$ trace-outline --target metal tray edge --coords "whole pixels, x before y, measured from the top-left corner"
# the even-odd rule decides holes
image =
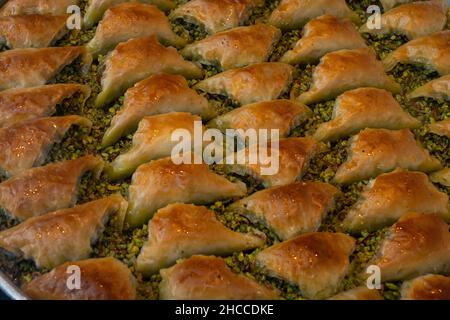
[[[15,300],[30,300],[4,273],[0,270],[0,290],[1,290],[8,296],[12,299]]]

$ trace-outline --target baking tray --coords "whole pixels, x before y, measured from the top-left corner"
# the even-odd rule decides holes
[[[2,271],[0,271],[0,290],[1,290],[9,297],[14,300],[30,300]]]

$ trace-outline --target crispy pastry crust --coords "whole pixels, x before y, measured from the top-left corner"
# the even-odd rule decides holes
[[[171,267],[179,258],[188,258],[193,255],[197,254],[212,255],[229,255],[237,251],[242,251],[252,249],[263,246],[265,238],[248,233],[243,233],[235,232],[225,227],[216,217],[214,212],[209,210],[205,207],[186,204],[171,204],[157,212],[150,222],[148,227],[149,239],[142,249],[137,259],[136,267],[138,272],[148,275],[154,273],[163,268]]]
[[[264,268],[269,275],[283,279],[299,286],[303,296],[307,298],[318,299],[326,298],[336,293],[337,288],[340,282],[347,272],[349,265],[349,257],[355,246],[355,239],[342,233],[315,232],[302,235],[295,238],[272,246],[259,253],[256,257],[257,263]]]
[[[438,170],[443,167],[438,160],[430,155],[428,151],[419,145],[411,131],[407,129],[399,130],[375,129],[366,129],[350,139],[350,146],[347,160],[338,169],[334,178],[334,181],[341,184],[346,184],[365,179],[374,177],[382,173],[391,171],[398,167],[405,169],[427,172]]]
[[[294,68],[287,64],[275,62],[256,64],[242,68],[231,69],[206,79],[196,84],[194,88],[213,94],[226,95],[230,97],[243,105],[252,103],[272,100],[276,99],[282,94],[287,91],[289,86],[293,79]]]
[[[86,85],[68,83],[66,84],[56,84],[27,88],[11,89],[0,92],[0,128],[10,126],[14,124],[43,117],[47,117],[53,115],[56,111],[56,106],[65,100],[74,96],[75,94],[80,93],[82,97],[79,104],[83,106],[86,100],[90,97],[91,91],[90,87]]]
[[[41,167],[33,168],[26,171],[22,174],[9,179],[0,184],[0,206],[13,217],[20,220],[24,220],[34,216],[38,216],[53,211],[70,207],[77,203],[78,186],[82,176],[89,171],[93,171],[93,177],[98,179],[103,169],[104,163],[100,157],[89,155],[77,159],[54,163]]]
[[[40,300],[134,300],[136,297],[136,281],[128,267],[118,260],[111,257],[106,258],[92,259],[73,262],[68,262],[35,279],[23,287],[24,292],[33,299]],[[74,267],[78,267],[80,271],[80,289],[69,289],[67,284],[70,280],[70,272]]]
[[[38,268],[50,269],[67,261],[75,261],[88,258],[92,250],[91,245],[96,240],[111,216],[115,216],[115,225],[121,229],[128,202],[121,195],[114,195],[109,197],[79,205],[73,208],[60,210],[40,216],[31,218],[12,228],[0,232],[0,246],[16,255],[21,256],[25,259],[33,259]]]
[[[160,299],[165,300],[202,300],[206,299],[219,300],[265,300],[276,299],[279,297],[277,292],[266,287],[240,274],[236,274],[228,267],[223,259],[211,256],[195,256],[191,258],[183,261],[171,268],[161,270],[162,281],[160,284]]]
[[[400,85],[384,72],[382,63],[376,57],[370,48],[360,48],[362,49],[345,50],[341,50],[329,53],[322,57],[318,66],[314,69],[311,88],[297,97],[298,101],[308,105],[314,103],[329,100],[347,91],[361,87],[374,87],[387,90],[395,93],[399,93],[401,88]]]
[[[447,223],[441,218],[434,214],[428,214],[410,213],[405,215],[395,224],[391,227],[390,232],[383,242],[379,250],[371,264],[379,265],[382,281],[402,280],[423,274],[430,273],[450,272],[450,235]]]
[[[364,230],[373,231],[379,228],[392,224],[403,215],[411,211],[425,213],[434,213],[439,214],[445,221],[450,222],[450,207],[448,203],[449,199],[447,194],[439,191],[429,180],[426,174],[419,172],[412,172],[400,169],[398,169],[393,172],[378,176],[375,180],[371,181],[359,200],[349,211],[343,222],[344,228],[355,232]]]
[[[187,22],[202,25],[209,34],[212,34],[239,26],[243,24],[251,14],[255,7],[263,4],[264,0],[192,0],[174,10],[170,15],[170,19],[181,19]]]
[[[139,226],[147,222],[157,210],[171,203],[179,202],[199,204],[203,204],[212,203],[219,200],[242,196],[246,194],[246,185],[240,181],[233,183],[225,178],[210,171],[205,163],[199,164],[174,164],[171,158],[165,158],[141,165],[136,171],[133,176],[129,191],[130,208],[127,216],[127,220],[131,227]]]
[[[273,230],[283,241],[294,237],[306,232],[312,232],[317,231],[323,219],[329,211],[333,208],[335,199],[340,192],[337,188],[329,184],[318,182],[297,182],[287,185],[259,191],[231,205],[229,209],[233,209],[250,218],[256,220],[263,220],[268,227]]]
[[[418,65],[437,72],[441,75],[446,75],[450,73],[450,30],[445,30],[434,34],[418,38],[408,42],[389,54],[383,61],[386,71],[392,70],[398,63]]]
[[[450,278],[442,275],[430,274],[410,280],[403,283],[401,291],[401,300],[450,300]]]
[[[220,66],[223,70],[239,67],[244,67],[251,64],[260,63],[267,61],[275,45],[281,37],[281,31],[275,27],[269,25],[259,24],[250,26],[238,27],[233,29],[215,34],[186,46],[180,53],[187,59],[198,61],[203,64]]]

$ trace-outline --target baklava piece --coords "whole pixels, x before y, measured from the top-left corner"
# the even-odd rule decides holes
[[[272,13],[269,19],[269,23],[274,25],[283,30],[289,30],[301,28],[309,21],[317,17],[324,15],[331,15],[341,19],[346,18],[358,23],[359,19],[358,15],[350,9],[345,0],[316,0],[312,1],[308,0],[282,0]]]
[[[415,2],[401,5],[390,10],[380,16],[381,28],[369,29],[366,23],[360,29],[359,31],[376,34],[388,34],[392,33],[406,35],[409,39],[413,39],[431,34],[442,30],[445,28],[447,20],[447,4],[442,1],[424,1],[420,2]]]
[[[334,181],[341,184],[347,184],[361,180],[375,177],[379,174],[389,172],[398,167],[405,169],[426,172],[426,173],[438,170],[443,167],[437,158],[430,156],[429,151],[424,148],[416,141],[413,133],[407,129],[398,130],[378,129],[365,129],[350,139],[350,146],[348,152],[347,160],[339,167],[334,178]]]
[[[266,62],[281,36],[281,31],[275,27],[269,25],[257,24],[256,25],[239,27],[212,35],[204,39],[188,45],[180,52],[186,59],[198,61],[203,64],[217,66],[224,70],[240,67],[244,67],[252,64]]]
[[[323,15],[308,22],[302,30],[302,37],[295,45],[293,49],[288,51],[280,58],[280,62],[292,64],[313,64],[318,62],[322,56],[328,53],[344,49],[355,49],[367,47],[366,43],[352,22],[346,19],[341,20],[331,15]]]
[[[292,238],[304,233],[317,231],[328,212],[334,208],[335,201],[340,192],[337,188],[329,184],[320,182],[297,182],[287,185],[259,191],[247,197],[232,204],[229,208],[236,211],[254,221],[262,221],[269,229],[273,230],[280,239],[285,240]]]
[[[30,169],[17,176],[11,178],[0,184],[0,205],[9,214],[16,219],[23,220],[57,210],[71,207],[75,205],[77,201],[79,183],[83,175],[88,172],[92,172],[94,178],[99,178],[103,168],[104,164],[101,158],[89,155],[77,159],[54,163],[49,164],[45,166]]]
[[[432,123],[429,127],[430,131],[431,132],[438,135],[443,136],[447,136],[445,137],[450,138],[450,118],[444,120]]]
[[[6,45],[9,49],[30,48],[41,48],[50,46],[63,37],[67,33],[66,22],[69,16],[65,15],[51,16],[53,15],[29,15],[25,16],[18,16],[0,17],[0,45]]]
[[[402,286],[401,293],[401,300],[450,300],[450,277],[445,276],[441,275],[429,274],[424,276],[423,276],[404,282]]]
[[[349,269],[350,262],[349,258],[355,247],[355,239],[342,233],[315,232],[302,235],[290,240],[276,244],[258,253],[256,257],[257,264],[261,266],[269,276],[280,278],[299,287],[301,293],[305,298],[314,299],[322,299],[327,298],[335,294],[340,283]]]
[[[13,125],[9,127],[0,129],[0,150],[3,150],[0,154],[0,167],[4,172],[8,176],[18,175],[31,168],[42,165],[45,161],[48,153],[53,145],[60,142],[66,133],[74,124],[83,127],[90,127],[92,124],[90,120],[80,116],[72,115],[69,116],[41,118]]]
[[[140,121],[138,129],[134,135],[131,148],[125,153],[118,156],[107,168],[107,172],[110,178],[115,180],[125,178],[129,176],[142,164],[153,160],[170,157],[174,148],[179,144],[179,141],[172,139],[177,130],[183,130],[184,133],[194,136],[195,124],[196,122],[200,124],[200,128],[202,131],[201,118],[187,113],[175,112],[171,113],[145,117]],[[195,148],[192,143],[191,148]],[[184,150],[187,151],[195,151],[193,150]]]
[[[227,265],[223,259],[212,256],[201,256],[197,255],[183,261],[168,269],[164,269],[160,271],[162,278],[160,285],[160,299],[165,300],[271,300],[280,298],[275,290],[270,289],[243,275],[234,273]]]
[[[87,7],[86,12],[84,16],[84,25],[83,23],[85,29],[91,29],[97,22],[101,20],[105,12],[110,8],[126,2],[137,2],[147,4],[151,4],[157,6],[160,10],[167,11],[171,10],[175,8],[175,4],[173,0],[131,0],[133,1],[125,0],[89,0],[89,3]]]
[[[262,182],[265,187],[281,186],[292,183],[303,176],[309,165],[310,161],[322,147],[312,138],[306,138],[292,137],[280,139],[276,144],[272,141],[265,143],[255,144],[236,152],[234,156],[234,164],[228,166],[230,171],[240,175],[249,175]]]
[[[149,235],[148,242],[145,243],[136,261],[136,270],[146,275],[150,275],[163,268],[171,267],[179,258],[188,258],[196,254],[211,255],[230,255],[234,252],[252,249],[263,246],[265,241],[265,236],[259,236],[248,233],[243,233],[235,232],[225,227],[216,217],[214,212],[207,209],[206,207],[187,204],[172,204],[157,211],[149,224],[148,231]]]
[[[196,84],[194,88],[213,94],[228,96],[243,105],[257,102],[273,100],[277,98],[288,90],[293,78],[294,68],[288,64],[271,62],[251,65],[247,67],[228,70],[206,79]]]
[[[283,99],[253,103],[235,109],[210,121],[208,125],[212,127],[217,128],[224,132],[228,129],[242,130],[246,131],[250,129],[259,130],[278,130],[280,138],[284,138],[288,136],[291,130],[295,128],[308,119],[311,115],[311,110],[304,105],[291,100]]]
[[[150,36],[136,39],[132,39],[118,45],[106,58],[105,67],[101,82],[102,86],[102,91],[98,96],[96,102],[96,106],[100,107],[111,102],[136,83],[154,74],[162,73],[179,74],[189,79],[202,77],[203,71],[199,66],[182,58],[174,47],[165,47],[158,42],[156,36]]]
[[[132,226],[139,226],[147,222],[157,210],[164,207],[169,204],[179,202],[185,203],[202,204],[214,203],[216,201],[236,197],[244,196],[247,190],[246,185],[239,181],[234,183],[221,176],[211,172],[206,164],[186,164],[188,163],[175,164],[171,158],[164,158],[140,166],[133,175],[132,182],[129,189],[129,198],[130,206],[127,218],[128,223]]]
[[[331,120],[319,125],[313,136],[316,139],[320,141],[334,141],[357,133],[361,130],[367,128],[380,128],[393,129],[416,128],[421,127],[421,122],[405,112],[389,91],[383,89],[371,88],[359,88],[344,93],[337,98],[334,107]]]
[[[391,281],[407,279],[429,273],[448,273],[450,270],[450,235],[447,223],[440,216],[433,214],[409,213],[401,217],[397,223],[392,226],[385,239],[382,243],[381,247],[370,264],[377,265],[380,269],[382,281]]]
[[[256,7],[264,4],[264,0],[192,0],[178,7],[170,14],[170,18],[174,20],[180,19],[186,22],[202,26],[209,34],[213,34],[222,31],[243,25],[250,16]]]
[[[122,226],[123,219],[127,209],[127,202],[121,195],[114,195],[109,197],[79,205],[75,207],[52,212],[41,216],[31,218],[14,227],[0,232],[0,246],[15,255],[27,259],[32,259],[38,268],[50,269],[68,261],[75,261],[89,258],[92,251],[92,243],[96,242],[99,236],[103,231],[107,222],[112,219],[119,230]]]
[[[142,4],[137,2],[131,2],[118,5],[107,10],[103,18],[96,29],[95,35],[91,41],[86,45],[95,57],[100,54],[104,54],[115,48],[120,43],[132,39],[155,35],[162,44],[178,47],[184,46],[186,41],[175,34],[168,19],[163,12],[153,5]]]
[[[122,109],[113,117],[110,127],[107,129],[102,141],[102,146],[106,147],[114,143],[123,136],[133,132],[137,129],[139,123],[144,117],[173,112],[187,112],[201,116],[205,120],[211,119],[215,114],[214,109],[208,104],[208,100],[189,88],[187,81],[181,75],[160,74],[151,76],[137,83],[126,92]]]
[[[111,257],[103,258],[91,259],[73,262],[67,262],[62,265],[55,268],[48,273],[40,276],[23,287],[24,292],[31,298],[37,300],[134,300],[136,297],[136,280],[127,266],[119,260]],[[67,285],[70,281],[74,271],[80,271],[80,288],[71,288]]]
[[[380,175],[376,179],[371,181],[356,204],[351,208],[343,222],[344,228],[353,232],[356,232],[364,230],[371,231],[390,225],[397,221],[400,217],[409,212],[433,213],[438,214],[445,220],[450,222],[450,207],[448,203],[449,199],[447,194],[439,191],[429,180],[428,176],[424,173],[408,171],[402,169],[398,169],[393,172]]]
[[[408,42],[390,53],[383,61],[386,71],[391,71],[398,63],[417,65],[433,71],[437,71],[442,76],[450,73],[450,30],[445,30],[431,35],[418,38]]]
[[[309,91],[303,93],[296,98],[300,102],[307,104],[311,104],[332,99],[348,90],[364,87],[374,87],[387,90],[396,93],[400,92],[401,86],[385,73],[382,62],[378,60],[372,50],[367,48],[361,48],[363,49],[341,50],[329,53],[322,57],[319,64],[314,70],[312,80],[312,84]]]
[[[83,106],[86,100],[90,97],[91,91],[90,87],[86,85],[68,83],[66,84],[54,84],[28,88],[9,89],[0,92],[0,128],[11,126],[11,125],[43,117],[47,117],[53,115],[56,111],[56,106],[68,98],[72,98],[77,94],[81,94],[82,99],[79,103],[80,106]]]
[[[44,85],[54,78],[64,67],[73,63],[76,59],[80,57],[83,63],[82,72],[88,72],[92,61],[92,57],[85,47],[75,46],[65,47],[33,48],[9,50],[0,53],[0,90],[15,88],[24,88]]]
[[[435,182],[433,183],[438,183],[445,186],[449,187],[450,185],[450,167],[449,169],[448,167],[443,169],[432,173],[430,176],[431,181]]]
[[[61,15],[67,13],[67,8],[72,5],[78,5],[80,0],[8,0],[4,5],[0,7],[0,16],[30,15],[35,14],[42,14]]]
[[[448,101],[450,98],[450,75],[447,75],[431,81],[427,83],[422,86],[417,88],[407,95],[409,98],[428,97],[435,99],[439,99]]]

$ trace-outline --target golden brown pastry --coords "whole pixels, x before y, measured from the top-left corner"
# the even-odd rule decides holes
[[[108,168],[108,176],[114,180],[128,177],[142,164],[154,160],[171,156],[172,151],[179,142],[172,139],[172,134],[178,130],[185,130],[193,137],[196,124],[197,123],[202,131],[201,118],[184,112],[175,112],[171,113],[145,117],[140,121],[138,129],[134,135],[131,148],[125,153],[119,155],[111,164]],[[191,148],[194,148],[193,143]]]
[[[30,169],[19,175],[11,178],[0,184],[0,206],[15,219],[24,220],[34,216],[38,216],[49,212],[74,206],[77,201],[78,187],[81,177],[90,170],[97,179],[100,175],[104,164],[101,158],[89,155],[77,159],[54,163],[41,167]]]
[[[294,68],[288,64],[272,62],[256,64],[247,67],[228,70],[206,79],[196,84],[194,88],[213,94],[226,95],[243,105],[256,102],[267,101],[276,99],[287,90],[293,79]]]
[[[248,233],[243,233],[235,232],[227,228],[216,218],[215,213],[202,206],[196,206],[188,204],[171,204],[157,211],[149,224],[148,230],[149,236],[148,242],[142,248],[136,262],[136,270],[145,275],[150,275],[163,268],[171,267],[179,258],[187,258],[193,255],[199,254],[210,255],[229,255],[237,251],[253,249],[264,245],[264,237],[259,236]]]
[[[374,289],[370,289],[363,285],[364,286],[357,287],[337,294],[330,298],[328,299],[331,300],[383,300],[383,297],[379,290]]]
[[[110,8],[119,4],[127,2],[136,2],[155,5],[161,10],[166,11],[172,10],[175,6],[174,0],[89,0],[89,3],[87,7],[86,12],[84,16],[84,28],[90,29],[99,21],[100,21],[106,11]]]
[[[387,11],[398,5],[406,3],[412,2],[415,0],[380,0],[381,3],[383,7],[384,11]]]
[[[321,299],[329,297],[336,293],[337,287],[347,272],[350,263],[348,258],[355,248],[355,239],[342,233],[315,232],[302,235],[295,238],[272,246],[264,250],[257,254],[256,259],[257,263],[262,267],[268,275],[282,279],[298,286],[301,292],[302,296],[312,299]]]
[[[105,225],[111,217],[115,217],[115,222],[120,229],[127,207],[127,202],[121,195],[114,195],[109,197],[79,205],[73,208],[60,210],[36,217],[31,218],[14,227],[0,232],[0,246],[12,253],[25,259],[32,259],[38,268],[50,269],[68,261],[74,261],[88,258],[92,251],[91,244],[97,241],[99,235],[104,229]]]
[[[334,178],[334,181],[341,184],[348,184],[357,181],[372,178],[382,173],[391,171],[398,167],[405,169],[418,171],[429,172],[435,171],[442,168],[441,163],[435,158],[415,140],[414,135],[410,130],[365,129],[350,139],[350,145],[347,160],[338,169]]]
[[[443,169],[432,173],[430,176],[431,181],[438,183],[445,186],[450,186],[450,168],[447,167]]]
[[[279,130],[279,137],[287,137],[292,129],[298,126],[309,118],[311,114],[311,110],[304,105],[291,100],[282,99],[276,100],[260,102],[249,104],[233,110],[210,121],[208,125],[219,129],[224,132],[229,128],[246,130],[251,129],[258,130],[262,129],[275,130]]]
[[[339,19],[331,15],[323,15],[308,22],[302,30],[302,37],[295,45],[293,49],[288,51],[280,58],[280,62],[292,64],[310,64],[318,62],[321,57],[326,54],[335,51],[345,49],[355,49],[368,47],[352,22],[346,19]]]
[[[3,44],[11,49],[24,48],[40,48],[47,47],[53,44],[67,33],[66,23],[68,16],[64,15],[53,16],[51,15],[29,15],[25,16],[18,16],[0,17],[0,45]]]
[[[66,84],[57,84],[40,86],[36,87],[12,89],[0,91],[0,128],[10,126],[14,124],[43,117],[50,116],[56,112],[56,106],[64,100],[73,96],[77,93],[81,94],[83,99],[79,105],[84,105],[85,101],[89,98],[91,91],[90,87],[86,85],[68,83]]]
[[[269,19],[269,23],[274,25],[283,30],[290,30],[300,28],[302,27],[310,20],[323,15],[331,15],[341,19],[343,18],[347,18],[357,23],[359,20],[358,16],[347,5],[345,0],[281,0],[278,5],[272,13]]]
[[[81,57],[83,61],[82,71],[85,72],[89,69],[92,61],[92,57],[88,53],[85,47],[70,46],[72,47],[58,47],[42,48],[38,49],[34,48],[9,50],[0,53],[0,90],[15,88],[23,88],[43,85],[51,80],[66,66],[70,64],[78,58]]]
[[[165,47],[158,42],[156,36],[150,36],[136,39],[132,39],[118,45],[107,57],[105,64],[106,68],[103,74],[101,82],[102,86],[102,91],[97,97],[95,106],[99,107],[109,103],[120,96],[130,87],[136,83],[154,74],[163,73],[180,74],[190,79],[202,77],[202,69],[194,63],[183,60],[174,47]]]
[[[380,20],[381,23],[380,28],[369,29],[365,23],[359,31],[376,34],[388,34],[392,33],[405,35],[410,39],[414,39],[419,37],[428,35],[442,30],[445,28],[447,20],[447,4],[442,1],[420,1],[401,5],[390,10],[381,15]]]
[[[361,87],[374,87],[387,90],[396,93],[400,92],[400,85],[384,72],[383,65],[376,57],[372,50],[367,48],[361,48],[363,49],[341,50],[329,53],[322,57],[318,66],[315,68],[312,79],[312,84],[309,91],[303,93],[297,97],[298,101],[306,104],[310,104],[332,99],[348,90],[355,89]]]
[[[183,261],[168,269],[164,269],[160,271],[162,278],[160,285],[160,299],[165,300],[263,300],[278,299],[278,293],[243,275],[234,273],[226,264],[223,259],[212,256],[201,256],[197,255]]]
[[[94,38],[86,45],[94,56],[107,53],[120,43],[131,39],[155,35],[162,44],[178,47],[184,46],[186,42],[184,39],[176,35],[172,29],[169,21],[165,14],[155,6],[136,2],[130,2],[117,5],[107,10],[103,18],[97,27]]]
[[[67,13],[67,8],[72,5],[78,5],[80,0],[8,0],[4,5],[0,7],[0,16],[26,15],[37,14],[44,14],[61,15]]]
[[[262,190],[232,204],[229,208],[235,210],[251,219],[257,221],[262,220],[269,228],[275,232],[280,239],[285,240],[295,237],[303,233],[317,231],[326,215],[334,206],[335,198],[341,192],[336,188],[329,184],[318,182],[296,182],[294,183],[269,189]]]
[[[421,122],[405,112],[389,91],[383,89],[371,88],[360,88],[345,92],[336,99],[331,120],[327,122],[320,124],[314,134],[314,138],[320,141],[333,141],[357,133],[361,130],[367,128],[380,128],[393,129],[416,128],[421,127]]]
[[[275,27],[269,25],[259,24],[255,25],[240,27],[218,33],[188,45],[180,52],[186,59],[198,61],[203,64],[219,66],[223,70],[250,65],[267,61],[275,45],[281,37],[281,31]]]
[[[408,42],[390,53],[383,61],[386,71],[392,70],[398,63],[418,65],[428,69],[436,71],[441,75],[446,75],[450,73],[450,30],[445,30],[434,34],[418,38]]]
[[[433,214],[410,213],[405,215],[395,224],[391,228],[374,259],[370,264],[376,265],[380,268],[382,281],[393,281],[406,279],[428,273],[433,273],[450,272],[450,235],[447,223],[440,216]]]
[[[421,97],[428,97],[436,99],[449,100],[450,98],[450,75],[447,75],[431,81],[422,86],[415,89],[415,90],[408,94],[408,97],[411,99]]]
[[[141,165],[136,171],[132,178],[132,182],[129,189],[129,198],[130,206],[127,218],[128,223],[133,227],[142,225],[148,221],[158,209],[162,208],[169,204],[178,202],[198,204],[214,203],[215,201],[246,195],[246,185],[239,181],[234,183],[221,176],[211,172],[206,164],[174,164],[171,158],[165,158]]]
[[[201,25],[210,34],[215,33],[240,26],[246,21],[253,11],[254,8],[265,3],[263,0],[192,0],[176,8],[170,15],[170,19],[180,19],[186,22]]]
[[[249,175],[262,182],[265,187],[269,187],[285,185],[293,182],[302,177],[309,165],[310,161],[319,150],[319,145],[313,138],[307,138],[292,137],[290,138],[279,139],[278,147],[271,142],[260,144],[254,147],[250,146],[237,152],[234,159],[244,159],[243,163],[239,160],[235,161],[235,164],[229,166],[229,170],[240,175]],[[267,154],[267,160],[263,155]],[[256,158],[256,161],[251,160]]]
[[[432,123],[429,127],[431,132],[438,135],[445,136],[448,138],[450,138],[450,118],[447,118],[447,119],[440,121]]]
[[[401,300],[450,300],[450,277],[445,276],[441,275],[431,274],[423,276],[404,282],[402,286],[401,293]]]
[[[23,287],[24,292],[31,298],[37,300],[134,300],[136,297],[136,280],[126,265],[114,258],[110,257],[105,258],[91,259],[73,262],[67,262],[62,265],[55,268],[48,273],[40,276]],[[70,289],[67,284],[70,283],[71,270],[75,267],[79,268],[80,274],[80,288]]]
[[[93,124],[86,118],[79,116],[73,115],[70,116],[43,118],[28,121],[0,129],[0,159],[0,167],[6,175],[11,176],[20,174],[30,168],[42,165],[45,161],[48,153],[54,144],[60,142],[72,125],[76,125],[85,127],[89,127]]]
[[[447,194],[439,191],[429,180],[425,173],[408,171],[402,169],[398,169],[392,172],[380,175],[374,180],[370,182],[358,201],[349,211],[343,222],[344,228],[351,231],[356,232],[364,230],[372,231],[392,224],[403,215],[409,212],[434,213],[439,215],[448,222],[450,222],[450,212],[449,199]]]
[[[136,130],[140,121],[146,116],[150,116],[173,112],[189,112],[200,116],[207,121],[215,115],[215,111],[212,106],[208,104],[208,100],[189,88],[187,81],[181,75],[160,74],[156,74],[135,84],[132,88],[128,89],[125,95],[123,108],[113,117],[110,127],[107,129],[102,142],[102,146],[106,147],[116,142],[119,138]]]

